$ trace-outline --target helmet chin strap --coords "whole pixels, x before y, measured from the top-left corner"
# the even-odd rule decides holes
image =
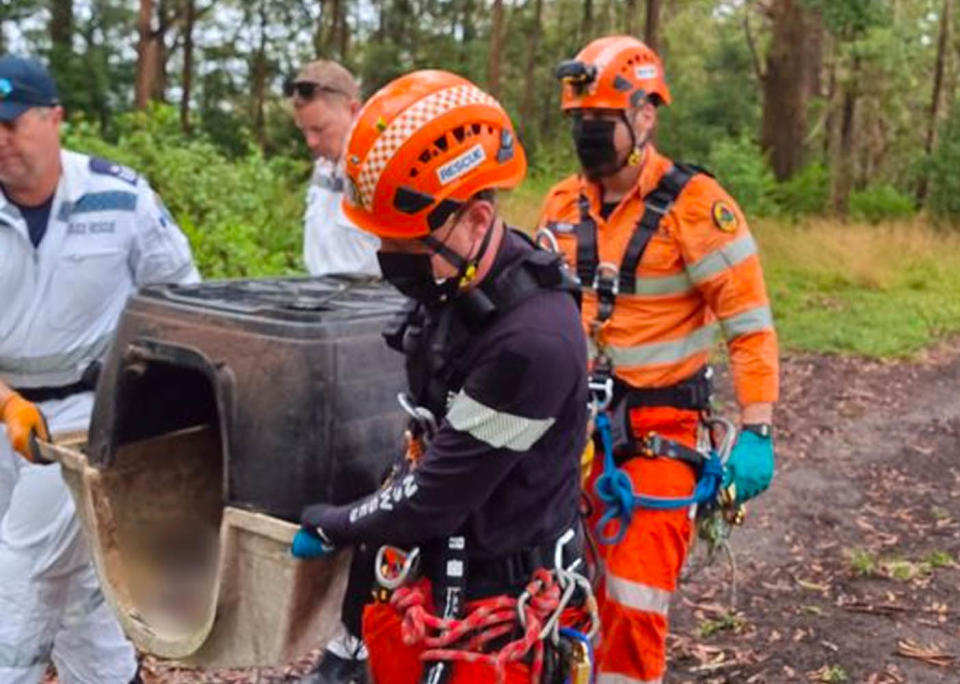
[[[638,141],[633,127],[627,118],[625,109],[621,111],[622,118],[628,129],[631,139],[631,150],[626,159],[618,171],[625,166],[639,166],[643,159],[643,153],[645,148],[649,142],[651,137],[649,132],[642,140]]]
[[[476,278],[477,266],[489,247],[492,238],[493,230],[496,219],[495,213],[486,229],[477,253],[473,258],[466,258],[432,235],[428,235],[421,238],[421,242],[435,250],[442,258],[457,269],[456,277],[460,289],[465,287]]]
[[[643,151],[650,138],[648,134],[642,141],[638,141],[633,127],[626,114],[626,110],[620,110],[620,116],[627,129],[631,139],[631,149],[622,162],[612,171],[603,177],[608,177],[616,174],[628,166],[634,167],[639,166],[643,159]]]

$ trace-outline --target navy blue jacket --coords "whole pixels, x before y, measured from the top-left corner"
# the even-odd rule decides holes
[[[464,378],[449,390],[445,416],[417,468],[401,474],[372,495],[343,506],[321,504],[304,509],[303,524],[318,527],[338,546],[362,542],[406,547],[438,542],[453,534],[465,535],[470,558],[490,559],[550,543],[576,522],[579,497],[579,460],[585,445],[588,401],[586,345],[576,301],[568,292],[541,288],[508,310],[496,312],[491,321],[470,336],[458,359]],[[508,232],[500,246],[489,279],[534,249],[522,238]]]

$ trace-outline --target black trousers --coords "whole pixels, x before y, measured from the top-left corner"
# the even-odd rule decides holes
[[[376,549],[365,544],[355,545],[346,590],[342,604],[342,621],[350,635],[362,640],[362,620],[364,607],[372,600],[375,581],[374,572],[374,567],[376,556]]]

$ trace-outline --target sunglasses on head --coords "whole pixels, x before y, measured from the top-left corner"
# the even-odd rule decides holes
[[[295,97],[306,100],[311,100],[320,92],[333,93],[347,95],[341,91],[318,83],[307,81],[296,81],[291,79],[284,82],[283,87],[283,92],[286,97]]]

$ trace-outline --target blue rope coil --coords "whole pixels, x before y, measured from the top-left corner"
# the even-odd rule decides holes
[[[694,491],[690,497],[664,497],[636,494],[630,476],[615,464],[614,458],[610,420],[606,413],[600,413],[596,419],[596,426],[600,436],[604,454],[604,467],[594,486],[595,493],[603,504],[604,512],[596,526],[597,539],[604,544],[617,544],[623,539],[632,519],[634,508],[644,508],[654,510],[674,510],[715,501],[724,475],[724,465],[714,453],[705,461]],[[614,533],[607,535],[603,532],[612,520],[619,521]]]

